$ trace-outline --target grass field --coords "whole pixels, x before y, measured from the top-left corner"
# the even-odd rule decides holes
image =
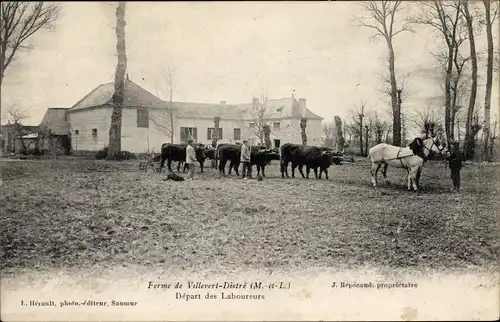
[[[215,170],[207,169],[204,174],[196,173],[198,180],[187,182],[162,181],[161,175],[152,171],[138,172],[138,161],[113,162],[71,159],[60,159],[56,161],[0,161],[2,183],[0,199],[1,269],[82,267],[123,265],[166,266],[182,269],[203,268],[296,268],[317,267],[352,268],[366,266],[393,268],[444,269],[497,265],[499,252],[498,183],[499,167],[466,166],[462,172],[463,189],[460,194],[448,192],[452,181],[443,163],[427,163],[421,178],[425,193],[407,192],[404,170],[389,169],[388,174],[392,184],[375,190],[370,186],[369,165],[366,160],[330,168],[330,180],[281,179],[277,162],[267,168],[268,179],[243,181],[234,177],[220,178]]]

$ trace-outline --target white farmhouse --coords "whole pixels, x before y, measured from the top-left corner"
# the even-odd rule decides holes
[[[182,102],[165,102],[127,78],[125,84],[122,126],[122,150],[138,153],[158,152],[162,144],[167,142],[184,143],[190,138],[199,143],[211,144],[214,131],[214,117],[220,117],[220,125],[221,131],[218,142],[231,143],[247,140],[252,144],[257,144],[261,141],[255,134],[255,121],[252,117],[252,102],[239,104],[227,104],[223,101],[218,104]],[[113,105],[114,82],[100,85],[70,108],[66,110],[72,149],[78,151],[97,151],[107,146]],[[322,118],[306,108],[306,99],[297,100],[291,97],[287,98],[268,100],[265,118],[271,127],[271,141],[276,148],[285,143],[301,143],[301,135],[300,122],[303,115],[307,116],[307,128],[308,145],[321,145],[322,132],[321,128]]]

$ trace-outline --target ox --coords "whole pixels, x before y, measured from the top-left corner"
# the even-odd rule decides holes
[[[228,172],[230,175],[233,168],[238,176],[239,176],[238,168],[240,163],[241,149],[241,145],[231,144],[220,144],[217,148],[216,155],[219,160],[219,171],[222,176],[225,176],[225,167],[227,162],[230,162],[229,170]],[[265,176],[265,167],[272,160],[280,160],[278,149],[266,149],[265,147],[257,146],[251,146],[250,149],[250,172],[253,165],[257,165],[257,176],[262,172],[262,176]]]
[[[280,147],[281,161],[281,170],[282,178],[289,178],[287,169],[288,167],[288,163],[291,163],[292,171],[292,178],[295,178],[295,168],[299,167],[299,171],[303,178],[306,178],[302,169],[305,164],[306,167],[307,178],[308,178],[311,167],[314,171],[316,179],[320,179],[323,171],[328,180],[328,169],[334,162],[334,159],[331,153],[327,149],[313,146],[308,146],[286,143]],[[320,170],[319,178],[317,171],[318,167]],[[340,158],[336,162],[340,163]]]
[[[389,165],[396,168],[402,168],[407,169],[408,191],[413,187],[414,191],[418,191],[420,186],[419,182],[423,166],[430,152],[432,151],[445,156],[449,154],[445,146],[440,144],[439,140],[433,137],[425,140],[417,137],[410,143],[408,147],[399,147],[383,143],[378,144],[369,149],[368,154],[372,163],[371,171],[373,187],[377,187],[377,173],[381,166],[384,165],[383,174],[385,181],[389,183],[387,179],[386,172]]]
[[[159,169],[160,173],[163,168],[165,162],[167,159],[167,167],[170,172],[172,172],[171,165],[172,161],[178,162],[177,171],[180,171],[180,166],[182,162],[185,162],[186,156],[186,150],[187,144],[175,144],[165,143],[161,146],[160,163]],[[200,163],[201,171],[203,173],[203,166],[205,161],[207,157],[206,154],[207,148],[202,145],[194,145],[196,156],[197,161]],[[183,170],[185,171],[186,166]]]

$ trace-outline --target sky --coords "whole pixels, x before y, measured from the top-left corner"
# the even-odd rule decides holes
[[[174,101],[218,103],[224,99],[228,104],[250,102],[254,93],[258,95],[265,91],[270,98],[290,97],[295,89],[295,98],[306,98],[308,108],[329,122],[336,115],[347,118],[349,110],[363,101],[369,109],[385,116],[390,104],[389,98],[380,92],[382,85],[378,75],[385,71],[387,47],[382,37],[372,39],[373,30],[354,26],[353,15],[365,16],[358,2],[338,2],[128,2],[126,10],[126,39],[128,63],[127,71],[131,80],[153,93],[165,98],[166,83],[164,78],[167,65],[172,67],[175,87],[173,97]],[[115,13],[116,2],[60,2],[61,16],[54,31],[40,31],[29,40],[35,49],[21,52],[6,72],[2,88],[2,111],[13,104],[30,116],[24,124],[38,125],[48,107],[70,107],[101,83],[113,82],[116,63]],[[440,87],[435,75],[436,63],[431,53],[442,44],[431,29],[417,26],[414,33],[401,33],[394,40],[397,75],[407,75],[408,80],[404,108],[411,120],[415,112],[439,103],[434,98],[440,95]],[[493,91],[492,114],[497,116],[499,103],[498,76]],[[401,17],[417,10],[419,5],[407,3]],[[484,81],[480,79],[478,106],[483,106]],[[485,38],[483,34],[477,38],[478,51],[486,50]],[[485,71],[484,62],[480,62],[480,73]]]

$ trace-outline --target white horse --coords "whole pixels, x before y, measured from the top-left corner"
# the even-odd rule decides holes
[[[440,144],[439,140],[434,137],[424,140],[418,137],[407,147],[399,147],[383,143],[378,144],[369,149],[369,154],[372,164],[371,173],[372,177],[371,181],[374,187],[377,187],[377,173],[381,166],[384,165],[383,174],[385,181],[389,183],[387,179],[386,172],[389,165],[393,167],[406,169],[408,174],[408,190],[410,191],[412,186],[416,192],[419,188],[419,180],[425,160],[431,151],[447,156],[449,153],[445,146]]]

